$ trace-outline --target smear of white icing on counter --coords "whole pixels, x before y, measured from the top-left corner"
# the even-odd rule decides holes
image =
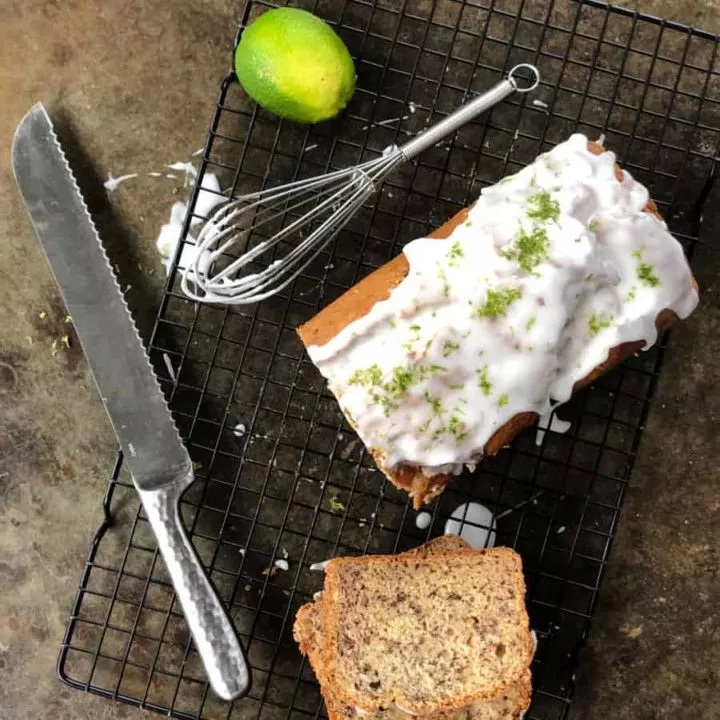
[[[185,174],[185,185],[194,180],[197,175],[197,170],[191,162],[178,161],[168,165],[168,169],[184,172]]]
[[[131,173],[123,175],[117,177],[113,177],[109,172],[107,181],[105,181],[104,186],[108,192],[112,192],[118,188],[120,184],[128,180],[136,178],[139,175],[136,173]]]
[[[649,192],[626,172],[617,181],[614,153],[592,154],[585,136],[574,135],[516,174],[484,190],[467,217],[447,239],[417,239],[404,248],[410,272],[385,301],[377,302],[365,316],[349,324],[326,344],[307,348],[364,443],[383,458],[386,469],[405,464],[421,466],[426,473],[459,472],[464,464],[476,463],[492,433],[521,412],[549,413],[553,403],[568,401],[574,384],[605,360],[610,349],[624,342],[642,340],[646,348],[656,341],[655,317],[666,307],[687,318],[698,302],[682,249],[662,221],[644,211]]]
[[[444,535],[458,535],[462,538],[474,549],[480,549],[494,547],[496,538],[496,525],[492,512],[486,507],[478,503],[472,502],[460,505],[455,509],[445,524]]]
[[[188,203],[178,201],[172,205],[169,221],[162,226],[156,242],[157,250],[163,258],[165,266],[168,271],[177,246],[181,239],[183,226],[188,207]],[[213,173],[206,173],[203,177],[194,210],[194,215],[190,223],[191,227],[195,226],[211,214],[212,210],[225,199],[220,193],[220,187],[218,179]],[[188,233],[177,265],[183,269],[191,266],[195,259],[197,252],[195,245],[197,241],[192,235]]]

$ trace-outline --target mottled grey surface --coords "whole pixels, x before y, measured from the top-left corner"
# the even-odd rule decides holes
[[[98,219],[120,265],[132,305],[148,325],[164,275],[153,246],[158,227],[165,219],[173,188],[182,193],[182,181],[147,177],[175,160],[185,160],[202,144],[219,80],[226,67],[240,3],[223,0],[175,1],[7,0],[0,4],[0,305],[0,703],[0,719],[56,720],[148,717],[145,713],[65,688],[53,677],[57,651],[89,541],[100,519],[100,501],[115,452],[114,438],[76,348],[53,354],[52,342],[70,334],[59,299],[14,187],[7,159],[13,128],[36,99],[45,102],[66,138],[78,137],[82,150],[69,146],[84,178],[137,171],[145,175],[118,188]],[[720,454],[716,420],[720,398],[718,371],[720,317],[717,255],[707,252],[697,265],[704,303],[695,316],[675,334],[619,529],[581,677],[576,719],[720,718],[717,696],[719,581],[714,554],[720,506],[715,460]],[[652,0],[630,5],[720,32],[720,10],[712,0]]]

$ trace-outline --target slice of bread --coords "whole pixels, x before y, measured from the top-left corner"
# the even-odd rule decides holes
[[[321,651],[324,645],[324,611],[321,598],[317,601],[303,606],[298,613],[294,630],[302,652],[308,656],[311,665],[321,685],[321,690],[330,720],[408,720],[412,717],[398,708],[391,708],[375,712],[358,712],[354,707],[344,704],[336,699],[327,683]],[[531,693],[531,678],[528,670],[522,679],[510,687],[501,697],[491,700],[478,702],[459,711],[444,711],[422,716],[423,720],[515,720],[529,705]]]
[[[340,703],[367,712],[396,707],[410,715],[430,715],[437,712],[460,711],[479,701],[497,699],[523,680],[532,659],[533,646],[525,604],[525,588],[520,557],[507,547],[480,551],[452,551],[423,556],[383,556],[334,559],[327,564],[324,600],[326,641],[322,659],[325,684]]]
[[[301,607],[297,614],[293,629],[293,633],[302,653],[307,655],[318,679],[322,686],[324,680],[324,664],[321,657],[325,647],[325,627],[324,623],[325,613],[322,594],[316,600]],[[404,553],[403,555],[426,557],[435,553],[441,552],[471,550],[469,544],[458,535],[448,535],[432,539],[425,544]]]
[[[294,635],[302,653],[307,655],[319,682],[330,720],[408,720],[411,716],[396,707],[370,713],[365,711],[358,713],[357,709],[336,699],[327,681],[322,652],[325,646],[325,632],[323,599],[319,597],[315,602],[306,604],[298,612],[294,627]],[[424,720],[518,720],[530,703],[531,687],[530,673],[528,669],[520,681],[508,688],[507,692],[496,699],[480,702],[460,710],[442,711],[422,716]],[[440,552],[470,550],[469,546],[461,537],[450,535],[437,538],[404,554],[425,557]]]

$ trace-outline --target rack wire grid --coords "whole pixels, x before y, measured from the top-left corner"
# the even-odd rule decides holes
[[[526,431],[507,449],[455,481],[429,509],[432,523],[421,531],[405,494],[394,489],[376,469],[296,338],[295,327],[398,252],[403,244],[435,228],[477,196],[481,188],[532,161],[538,153],[578,131],[604,139],[623,165],[647,186],[689,256],[698,242],[703,204],[712,185],[720,140],[720,65],[717,36],[599,3],[567,0],[328,0],[300,3],[335,25],[357,62],[357,91],[341,119],[310,127],[283,122],[262,111],[245,96],[232,73],[223,81],[199,173],[214,172],[232,195],[357,163],[412,135],[493,84],[516,62],[536,63],[543,79],[537,93],[507,100],[393,176],[313,265],[281,294],[256,306],[224,308],[192,304],[180,291],[176,256],[150,343],[150,352],[196,466],[197,479],[183,499],[182,512],[195,546],[246,647],[254,680],[249,697],[230,705],[211,694],[148,524],[118,457],[104,502],[105,520],[91,547],[59,658],[59,674],[69,685],[179,718],[264,720],[316,718],[325,712],[314,676],[292,640],[292,624],[297,608],[322,587],[323,575],[310,567],[335,555],[402,552],[442,533],[447,519],[463,502],[478,501],[494,512],[497,543],[514,547],[523,557],[531,622],[539,640],[533,668],[532,720],[568,717],[578,654],[586,639],[623,498],[659,372],[666,340],[607,374],[559,410],[570,431]],[[270,6],[267,2],[248,2],[242,17],[242,27]],[[192,214],[200,180],[195,186],[183,242],[190,247]]]

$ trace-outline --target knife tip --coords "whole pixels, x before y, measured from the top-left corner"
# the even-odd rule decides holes
[[[15,160],[23,151],[23,142],[29,133],[29,129],[37,122],[41,122],[47,125],[50,130],[52,130],[52,123],[48,114],[42,102],[36,102],[23,117],[16,129],[13,138],[11,146],[11,151],[13,170],[15,174]]]

